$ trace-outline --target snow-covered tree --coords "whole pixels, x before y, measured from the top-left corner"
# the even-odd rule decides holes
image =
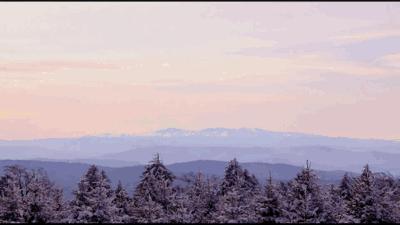
[[[112,203],[114,193],[111,187],[110,182],[106,175],[104,171],[100,172],[98,168],[94,165],[92,165],[81,179],[78,185],[78,189],[74,192],[75,198],[71,201],[70,210],[70,214],[68,222],[93,223],[97,223],[112,222],[115,220],[116,208]]]
[[[192,216],[190,213],[190,207],[188,207],[187,203],[189,199],[188,198],[187,193],[186,195],[185,190],[180,187],[174,187],[174,192],[172,196],[171,195],[172,202],[171,200],[172,209],[168,217],[169,217],[169,222],[172,223],[187,223],[192,220]]]
[[[207,178],[201,173],[188,175],[174,184],[175,177],[161,162],[157,154],[154,159],[146,166],[131,200],[120,182],[114,192],[111,187],[111,183],[106,174],[95,166],[90,166],[79,182],[73,198],[67,205],[63,198],[63,190],[56,186],[42,169],[29,170],[16,165],[6,167],[0,179],[0,222],[25,223],[77,223],[130,223],[134,222],[145,223],[247,223],[251,222],[268,223],[395,223],[400,223],[400,180],[384,173],[372,173],[367,164],[364,168],[361,175],[354,178],[345,174],[338,185],[320,185],[317,176],[308,164],[292,181],[273,183],[271,175],[262,191],[255,176],[240,166],[236,159],[231,160],[225,169],[225,174],[222,180],[215,177]],[[180,187],[180,182],[187,183]]]
[[[65,200],[64,202],[63,194],[63,190],[60,188],[55,188],[51,191],[53,191],[52,196],[53,194],[53,201],[52,206],[54,210],[52,219],[49,221],[52,223],[57,223],[64,222],[65,218],[67,218],[68,212],[68,204]]]
[[[11,222],[17,222],[34,223],[38,222],[43,223],[55,221],[60,219],[63,212],[63,207],[64,203],[62,197],[62,190],[55,187],[54,183],[50,181],[46,173],[40,169],[29,171],[22,167],[15,165],[5,167],[5,175],[1,178],[0,185],[0,216],[1,220]],[[61,191],[61,197],[59,194]]]
[[[248,218],[249,214],[248,216],[245,209],[244,211],[243,202],[244,200],[242,195],[240,194],[240,190],[236,187],[232,187],[225,195],[221,196],[217,205],[216,222],[225,223],[235,223],[246,222]]]
[[[307,160],[307,165],[294,179],[289,182],[289,186],[287,194],[287,199],[288,203],[285,212],[285,216],[288,220],[288,222],[295,223],[302,223],[306,222],[311,223],[316,223],[323,222],[325,214],[324,209],[324,204],[319,184],[318,183],[318,177],[310,167],[310,166]]]
[[[216,211],[214,214],[215,222],[230,223],[257,222],[257,213],[256,206],[257,208],[256,196],[260,194],[260,190],[257,179],[253,176],[249,175],[248,171],[241,168],[236,159],[231,160],[225,170],[225,175],[220,187],[219,200],[216,206]]]
[[[376,205],[379,221],[381,223],[394,223],[399,221],[399,215],[398,213],[400,209],[399,200],[398,202],[399,196],[396,196],[397,186],[395,180],[392,176],[382,173],[378,173],[374,175],[375,181],[374,186],[377,193],[377,207]]]
[[[282,204],[282,199],[277,186],[273,183],[271,173],[268,179],[264,190],[259,196],[257,200],[257,210],[258,222],[267,223],[271,223],[282,222],[283,211]]]
[[[0,216],[3,221],[18,222],[25,222],[24,213],[25,215],[26,206],[25,202],[27,191],[27,185],[30,179],[28,172],[20,166],[16,165],[8,166],[4,169],[5,175],[1,178],[0,201]]]
[[[250,175],[248,171],[246,169],[242,169],[238,162],[235,157],[235,159],[234,159],[230,161],[225,169],[224,178],[220,187],[220,195],[224,195],[230,190],[234,187],[238,186],[238,185],[243,189],[247,191],[253,191],[259,188],[259,184],[257,180],[254,175]]]
[[[146,166],[142,175],[141,180],[134,191],[133,202],[133,217],[135,222],[144,223],[148,222],[152,223],[157,222],[170,222],[172,217],[176,210],[175,197],[175,193],[172,184],[175,178],[175,177],[161,162],[158,153],[153,160]]]
[[[348,211],[348,207],[345,198],[342,194],[343,194],[342,189],[333,185],[329,185],[329,187],[326,191],[324,195],[325,207],[325,216],[323,221],[327,223],[354,223],[359,222],[353,216],[349,215]]]
[[[374,176],[370,169],[368,165],[366,165],[361,175],[355,179],[352,189],[352,195],[349,206],[349,211],[351,215],[352,215],[362,223],[366,223],[379,222],[378,207],[378,194],[376,189],[375,184]]]
[[[123,187],[121,181],[119,181],[117,187],[115,191],[115,196],[112,202],[115,206],[117,210],[116,213],[116,220],[119,222],[124,222],[122,223],[130,222],[130,215],[131,213],[130,208],[131,200],[127,192]]]
[[[393,213],[396,219],[396,223],[400,223],[400,181],[399,179],[395,179],[393,190],[393,191],[391,194],[391,205],[393,208]]]
[[[33,170],[29,173],[30,177],[30,181],[27,186],[26,198],[25,199],[26,210],[24,214],[25,221],[29,223],[44,223],[53,221],[58,214],[62,213],[62,209],[56,204],[63,204],[60,198],[59,193],[60,190],[55,188],[53,183],[49,179],[47,175],[44,171],[39,169],[40,170]]]
[[[217,202],[217,194],[216,183],[213,183],[210,179],[206,179],[203,174],[199,172],[196,176],[192,184],[184,195],[186,198],[184,202],[184,206],[187,210],[188,218],[189,220],[185,222],[196,223],[206,223],[212,221],[212,213],[215,209],[215,206]]]
[[[345,173],[339,185],[338,190],[341,197],[346,203],[346,205],[348,201],[350,201],[352,195],[352,191],[353,179],[347,174],[349,173]]]

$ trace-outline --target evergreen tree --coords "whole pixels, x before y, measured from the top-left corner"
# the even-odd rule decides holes
[[[188,203],[189,199],[185,188],[178,187],[174,187],[174,191],[172,197],[171,195],[172,202],[171,200],[172,206],[172,210],[169,216],[169,222],[174,223],[187,223],[192,220],[192,216],[190,213],[191,206],[189,207],[188,208]]]
[[[142,175],[140,183],[137,186],[134,192],[133,201],[133,215],[134,221],[142,223],[145,222],[170,222],[172,217],[176,210],[175,195],[172,185],[175,177],[161,162],[158,153],[155,158],[146,166]]]
[[[111,188],[110,182],[106,175],[104,171],[100,172],[98,168],[94,165],[89,167],[87,172],[81,179],[78,185],[78,189],[74,193],[75,197],[73,201],[71,202],[69,222],[92,223],[96,223],[113,222],[115,219],[116,207],[112,204],[113,196],[113,192]]]
[[[62,209],[56,206],[57,202],[55,201],[59,201],[58,204],[63,204],[62,199],[58,198],[57,197],[59,190],[55,188],[53,183],[49,179],[46,173],[42,170],[33,170],[30,174],[30,181],[27,186],[27,191],[25,201],[26,206],[26,210],[24,214],[25,221],[29,223],[43,223],[50,222],[55,219],[56,216],[62,213]]]
[[[257,197],[260,193],[258,182],[254,176],[250,176],[247,170],[243,170],[238,163],[236,159],[231,160],[225,170],[225,175],[220,188],[219,199],[216,207],[217,209],[214,215],[216,222],[229,223],[256,222],[257,218],[256,211],[257,203],[256,201]]]
[[[15,165],[5,167],[5,175],[1,178],[0,185],[0,217],[2,221],[14,222],[37,223],[35,222],[44,223],[55,221],[62,218],[60,216],[62,214],[64,202],[63,202],[61,189],[56,188],[52,182],[49,179],[46,173],[42,169],[27,171],[25,168]],[[56,207],[58,203],[61,207]],[[57,193],[61,192],[61,196]]]
[[[282,222],[283,211],[282,206],[281,200],[281,196],[276,185],[272,182],[272,178],[271,174],[270,174],[263,192],[259,197],[258,200],[258,208],[257,206],[258,212],[257,210],[258,216],[258,221],[264,223],[271,223]]]
[[[241,189],[248,191],[256,191],[257,188],[259,188],[259,184],[255,176],[254,175],[250,175],[248,171],[245,169],[243,170],[236,159],[236,158],[229,162],[227,168],[226,166],[224,178],[221,185],[219,195],[224,195],[230,190],[235,187],[235,188],[239,185]]]
[[[0,216],[3,221],[18,222],[25,222],[24,216],[26,209],[25,199],[27,194],[27,185],[29,182],[29,175],[27,171],[23,168],[17,165],[10,166],[6,166],[4,175],[1,180],[2,182],[0,194]]]
[[[354,182],[352,189],[353,189],[352,194],[353,194],[349,205],[349,210],[351,215],[352,215],[362,223],[368,223],[379,222],[378,207],[378,197],[377,192],[375,188],[375,182],[373,173],[370,170],[368,165],[366,165],[362,173]]]
[[[324,222],[329,223],[354,223],[358,221],[352,217],[352,216],[348,214],[348,210],[346,201],[342,191],[340,188],[333,185],[330,185],[324,196],[326,214],[325,215]]]
[[[52,190],[53,200],[52,206],[54,210],[53,212],[53,216],[50,222],[53,223],[57,223],[64,222],[64,221],[67,217],[68,210],[68,206],[67,202],[64,201],[63,196],[63,190],[60,188],[55,188]]]
[[[341,197],[346,203],[346,204],[350,201],[352,194],[352,180],[349,176],[348,173],[345,173],[341,181],[339,186],[339,190],[338,190]]]
[[[232,187],[225,195],[221,196],[217,206],[216,222],[225,223],[235,223],[246,222],[247,216],[248,216],[245,210],[243,210],[243,205],[245,204],[242,204],[244,200],[243,197],[237,187]]]
[[[318,184],[318,178],[314,172],[307,161],[307,165],[294,179],[289,182],[289,188],[287,194],[288,207],[285,212],[287,218],[289,222],[300,223],[306,222],[311,223],[316,223],[323,222],[325,216],[324,207],[324,203],[321,194],[320,186]]]
[[[117,187],[115,191],[115,196],[112,202],[115,206],[117,210],[116,213],[117,221],[120,222],[127,223],[125,222],[130,222],[130,216],[131,212],[130,209],[131,199],[130,199],[128,194],[124,188],[123,187],[121,181],[119,181]]]
[[[186,202],[185,206],[188,210],[189,217],[190,223],[204,223],[212,221],[212,213],[215,209],[217,201],[217,194],[215,186],[210,179],[205,180],[204,175],[199,172],[196,176],[194,182],[189,188],[186,194]]]
[[[379,173],[374,175],[375,179],[375,189],[377,193],[377,211],[378,217],[379,222],[384,223],[394,223],[399,220],[399,216],[400,216],[397,212],[399,211],[399,206],[396,195],[396,189],[397,189],[395,180],[393,177],[383,173]]]
[[[396,223],[400,223],[400,181],[397,177],[397,179],[395,179],[393,187],[393,191],[391,195],[391,200],[393,209],[393,213],[395,216]]]
[[[231,160],[225,169],[225,175],[221,181],[214,177],[206,179],[202,173],[187,175],[184,179],[189,185],[173,187],[175,177],[161,162],[158,154],[145,168],[131,200],[120,182],[114,192],[111,187],[111,183],[104,171],[100,171],[96,166],[90,166],[78,184],[78,189],[74,191],[74,199],[66,204],[63,199],[63,191],[55,186],[42,169],[29,170],[15,165],[6,167],[0,179],[0,222],[31,223],[65,222],[70,223],[101,223],[105,222],[124,223],[132,222],[147,223],[208,223],[212,222],[227,223],[247,223],[251,222],[268,223],[385,223],[400,222],[400,181],[385,173],[372,173],[367,164],[359,177],[352,178],[346,172],[339,185],[318,185],[318,178],[307,161],[307,166],[293,179],[287,183],[281,181],[277,184],[273,183],[271,175],[262,191],[256,178],[245,169],[242,169],[236,159]]]

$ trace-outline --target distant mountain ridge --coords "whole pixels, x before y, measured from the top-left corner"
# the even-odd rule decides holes
[[[319,138],[323,138],[341,140],[376,141],[389,142],[400,141],[398,140],[389,140],[375,139],[359,138],[339,137],[335,137],[323,135],[295,132],[271,131],[263,129],[257,128],[222,128],[219,127],[215,128],[209,128],[198,130],[190,130],[175,128],[170,128],[162,129],[146,134],[148,136],[162,136],[166,137],[191,136],[213,136],[217,137],[240,136],[264,136],[269,135],[274,136],[300,138],[298,137]]]
[[[226,161],[235,157],[244,162],[255,162],[284,163],[294,165],[303,165],[306,160],[311,160],[314,164],[315,168],[328,170],[339,169],[351,171],[358,171],[364,164],[369,163],[373,169],[388,171],[394,174],[400,174],[400,141],[369,139],[359,139],[340,137],[330,137],[318,135],[289,132],[277,132],[254,128],[229,129],[225,128],[209,128],[195,131],[172,128],[168,128],[141,135],[118,135],[86,136],[78,138],[61,138],[30,140],[0,141],[0,159],[22,159],[26,160],[39,159],[65,161],[72,161],[89,163],[94,162],[104,166],[122,166],[146,163],[149,157],[158,152],[162,154],[167,163],[174,163],[198,160],[217,160]]]

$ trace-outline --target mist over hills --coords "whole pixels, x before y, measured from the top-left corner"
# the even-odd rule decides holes
[[[163,156],[164,161],[168,164],[198,160],[215,160],[226,161],[235,157],[241,162],[256,162],[279,163],[301,166],[308,160],[312,162],[314,168],[324,170],[346,170],[356,172],[368,162],[373,170],[386,171],[395,174],[400,174],[400,167],[398,163],[400,159],[400,141],[369,139],[359,139],[340,137],[334,137],[288,132],[276,132],[259,129],[242,128],[238,129],[212,128],[194,131],[172,128],[168,128],[143,135],[126,135],[114,136],[110,135],[96,136],[86,136],[78,138],[60,138],[28,140],[0,141],[0,159],[22,159],[27,160],[38,159],[50,161],[93,163],[104,166],[119,167],[144,164],[157,152]]]

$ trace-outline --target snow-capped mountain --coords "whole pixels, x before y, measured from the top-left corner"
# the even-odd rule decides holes
[[[149,134],[149,136],[153,136],[170,137],[177,137],[190,136],[195,134],[195,132],[193,131],[186,130],[174,128],[165,128],[167,129],[162,129]]]
[[[271,132],[266,130],[255,128],[241,128],[237,129],[219,128],[208,128],[196,131],[173,128],[164,129],[153,132],[149,135],[168,137],[175,137],[196,136],[217,137],[221,137],[244,136],[255,136],[270,135],[274,133],[279,133],[277,132]],[[286,133],[286,136],[300,135],[302,134],[290,133]]]
[[[195,131],[191,130],[186,130],[174,128],[167,128],[147,135],[148,140],[151,139],[159,145],[190,146],[225,146],[248,147],[279,147],[302,146],[324,146],[337,147],[345,149],[351,148],[354,151],[361,151],[374,150],[395,153],[400,153],[399,142],[387,140],[367,139],[361,139],[341,137],[331,137],[319,135],[290,132],[281,132],[271,131],[255,128],[241,128],[237,129],[219,128],[209,128]]]

